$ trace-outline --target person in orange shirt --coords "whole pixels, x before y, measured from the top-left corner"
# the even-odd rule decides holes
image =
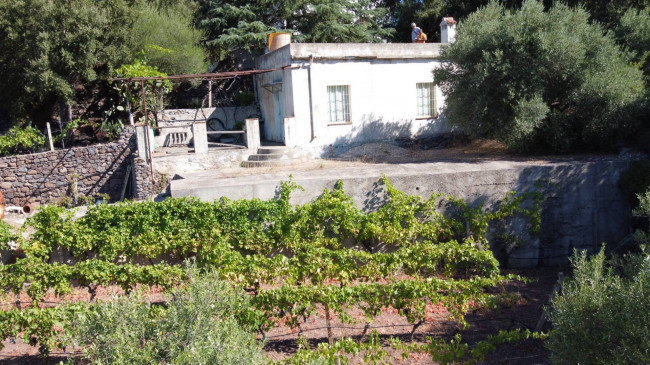
[[[419,29],[419,32],[416,38],[416,43],[425,43],[427,39],[427,38],[426,34],[421,30],[423,29]]]

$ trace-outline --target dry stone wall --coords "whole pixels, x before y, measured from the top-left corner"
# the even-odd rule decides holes
[[[113,201],[119,199],[124,188],[126,171],[134,162],[137,151],[136,140],[133,127],[126,127],[117,141],[109,143],[26,155],[14,156],[0,158],[0,188],[8,205],[43,204],[59,202],[64,196],[71,196],[75,180],[77,195],[94,196],[107,193]],[[153,184],[135,185],[137,181],[151,181],[148,170],[134,167],[133,171],[146,176],[136,176],[131,183],[138,198],[143,198],[152,195]]]

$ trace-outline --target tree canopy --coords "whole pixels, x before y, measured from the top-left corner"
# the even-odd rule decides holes
[[[526,1],[519,10],[511,11],[494,1],[472,14],[457,27],[456,42],[443,50],[442,57],[450,62],[444,67],[434,71],[434,78],[446,95],[447,113],[450,123],[459,127],[476,137],[495,138],[518,150],[537,150],[563,152],[604,149],[615,146],[616,140],[632,116],[638,112],[644,91],[643,75],[638,68],[628,62],[610,34],[605,34],[601,26],[589,23],[589,13],[558,3],[545,12],[543,3],[536,1]]]
[[[238,0],[232,1],[219,0],[215,1],[201,1],[201,6],[195,20],[197,26],[205,32],[205,44],[215,60],[223,59],[228,53],[238,49],[245,49],[249,51],[260,52],[265,49],[268,33],[279,31],[292,32],[296,42],[381,42],[390,38],[394,31],[389,21],[388,10],[369,0],[320,0],[312,1],[290,0],[271,1],[267,0]]]
[[[75,96],[75,87],[102,77],[112,76],[112,71],[121,65],[133,62],[138,53],[146,51],[149,63],[168,73],[183,73],[198,72],[206,70],[205,53],[198,45],[199,33],[190,26],[195,5],[189,0],[178,2],[128,0],[0,0],[0,69],[4,78],[0,86],[0,110],[4,110],[14,117],[32,118],[39,123],[50,118],[54,103],[69,104]]]
[[[637,63],[644,72],[647,82],[650,83],[650,6],[649,8],[640,10],[630,9],[621,17],[620,24],[616,29],[617,38],[620,44],[629,50],[631,61]]]
[[[201,32],[191,26],[197,6],[195,2],[185,0],[166,4],[157,5],[153,3],[145,2],[135,6],[133,17],[134,23],[130,31],[130,41],[131,57],[128,61],[133,61],[139,50],[145,52],[147,63],[157,67],[160,71],[170,74],[180,74],[203,73],[207,71],[207,55],[203,48],[199,45],[201,37]]]
[[[108,22],[106,17],[94,7],[93,1],[87,0],[62,1],[40,0],[24,0],[20,1],[2,0],[0,4],[0,54],[0,67],[4,78],[0,85],[0,107],[16,114],[23,113],[33,105],[41,104],[53,99],[71,100],[74,92],[73,87],[77,80],[93,80],[96,75],[94,67],[105,55],[103,43]]]

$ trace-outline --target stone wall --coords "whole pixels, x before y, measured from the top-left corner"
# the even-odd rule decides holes
[[[147,194],[153,193],[150,187],[142,186],[138,189],[137,181],[151,180],[148,172],[138,168],[134,161],[134,156],[137,152],[136,141],[132,127],[126,127],[117,141],[109,143],[26,155],[14,156],[0,158],[0,188],[8,205],[41,204],[54,203],[66,196],[71,196],[71,186],[76,179],[78,195],[93,196],[100,194],[109,194],[112,200],[120,199],[125,182],[125,175],[129,165],[134,164],[133,172],[146,173],[145,177],[136,175],[134,186],[137,198],[143,198]]]
[[[135,156],[135,153],[132,159],[132,165],[134,170],[135,182],[133,194],[133,198],[137,200],[143,200],[156,194],[158,189],[157,185],[151,177],[151,168],[144,159]]]

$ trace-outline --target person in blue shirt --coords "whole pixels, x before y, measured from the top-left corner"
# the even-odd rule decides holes
[[[412,31],[411,38],[413,43],[415,43],[420,32],[420,28],[416,26],[416,24],[415,23],[411,23]]]

